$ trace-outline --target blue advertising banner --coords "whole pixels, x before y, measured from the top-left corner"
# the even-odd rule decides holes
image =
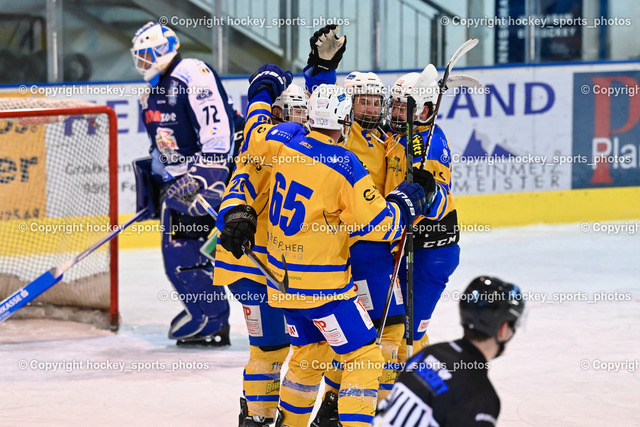
[[[639,154],[640,145],[640,71],[574,73],[573,89],[573,154],[580,157],[583,161],[575,162],[572,169],[572,188],[591,188],[633,186],[640,186]]]

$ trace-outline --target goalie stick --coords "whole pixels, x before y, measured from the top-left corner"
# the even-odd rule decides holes
[[[0,322],[4,321],[16,312],[62,280],[65,272],[88,256],[96,250],[117,236],[122,231],[135,222],[141,219],[147,215],[148,208],[144,208],[129,220],[95,243],[90,247],[67,262],[44,273],[39,277],[27,285],[15,292],[0,303]]]

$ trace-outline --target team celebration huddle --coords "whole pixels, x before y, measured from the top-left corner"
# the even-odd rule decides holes
[[[140,99],[142,115],[151,143],[149,158],[135,160],[137,208],[173,232],[161,234],[166,274],[185,307],[171,322],[168,336],[182,346],[229,346],[229,292],[242,304],[250,343],[250,356],[244,369],[239,426],[452,426],[495,425],[501,402],[487,377],[488,361],[500,355],[515,332],[525,306],[518,287],[497,278],[481,276],[471,282],[460,299],[460,315],[465,337],[451,342],[429,345],[428,326],[437,303],[460,259],[458,219],[452,187],[452,155],[445,133],[436,123],[441,98],[448,87],[480,85],[473,77],[449,73],[455,62],[478,42],[473,38],[459,48],[440,79],[434,66],[401,76],[389,89],[375,73],[353,71],[340,82],[335,71],[347,50],[347,40],[335,25],[328,25],[313,33],[303,86],[292,83],[293,73],[267,63],[250,76],[246,116],[236,111],[214,69],[200,60],[180,57],[178,36],[170,28],[151,21],[134,35],[132,52],[136,68],[154,89]],[[208,298],[187,298],[195,293]]]

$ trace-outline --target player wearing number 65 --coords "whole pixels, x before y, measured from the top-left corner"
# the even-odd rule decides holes
[[[283,294],[269,282],[269,303],[283,308],[293,348],[288,370],[280,390],[279,417],[283,426],[307,425],[323,374],[322,366],[332,361],[331,349],[341,356],[341,362],[370,368],[345,372],[339,396],[340,420],[343,426],[364,426],[372,421],[376,405],[379,376],[382,370],[383,358],[379,347],[375,345],[376,330],[365,309],[357,300],[350,269],[349,246],[354,235],[371,240],[388,241],[400,238],[402,227],[424,211],[424,189],[417,184],[401,185],[385,199],[377,190],[371,178],[356,156],[339,145],[350,130],[352,101],[344,89],[333,85],[320,85],[311,95],[308,105],[310,133],[299,132],[300,125],[288,123],[275,126],[251,119],[273,101],[272,84],[265,84],[264,88],[254,81],[250,86],[246,139],[251,157],[269,159],[302,156],[309,161],[286,164],[276,163],[261,168],[262,178],[245,185],[253,195],[270,193],[266,208],[269,212],[267,248],[269,267],[279,279],[283,277],[284,267],[280,260],[282,255],[286,258],[290,286],[287,294]],[[254,241],[256,212],[264,208],[254,203],[255,197],[247,197],[246,202],[221,213],[218,223],[221,233],[221,244],[232,253],[242,254],[241,244]],[[355,227],[356,232],[350,234],[340,226],[335,234],[313,231],[320,229],[311,225],[336,225],[342,222]],[[276,69],[259,74],[270,81]],[[310,359],[322,362],[315,365],[302,363]],[[342,158],[342,163],[330,161]]]
[[[166,274],[179,295],[185,309],[172,320],[168,336],[179,344],[229,344],[228,333],[229,306],[223,289],[211,287],[213,265],[198,249],[214,228],[214,222],[201,204],[184,202],[179,189],[188,181],[188,188],[196,190],[215,210],[219,206],[229,174],[228,160],[234,148],[234,113],[216,72],[201,60],[180,57],[178,50],[180,43],[174,31],[158,23],[150,22],[137,31],[132,41],[132,53],[135,66],[150,86],[140,100],[142,117],[150,139],[150,158],[135,161],[137,196],[137,210],[148,207],[153,219],[159,218],[163,226],[162,249]],[[199,298],[188,296],[198,294]]]

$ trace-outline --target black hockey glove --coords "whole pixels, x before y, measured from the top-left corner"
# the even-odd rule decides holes
[[[250,102],[256,94],[263,88],[267,88],[271,95],[272,104],[279,95],[287,88],[292,81],[293,77],[292,73],[289,71],[285,71],[276,65],[270,64],[266,64],[259,68],[249,79],[250,85],[248,91],[248,98]]]
[[[403,181],[391,192],[386,197],[387,201],[395,204],[400,208],[405,225],[409,225],[413,223],[414,218],[419,215],[423,215],[425,210],[425,193],[423,188],[420,184]]]
[[[233,254],[236,259],[240,259],[244,253],[241,246],[246,243],[251,250],[256,242],[254,236],[256,232],[257,220],[257,216],[256,212],[251,206],[245,205],[239,205],[230,209],[224,216],[225,225],[220,235],[220,242],[222,246]]]
[[[435,179],[432,173],[428,171],[414,167],[413,172],[413,178],[414,182],[422,186],[424,190],[425,194],[425,200],[424,210],[426,214],[430,207],[433,203],[436,195],[436,184]]]
[[[345,35],[340,38],[336,35],[340,28],[335,25],[327,25],[314,33],[310,40],[311,53],[310,52],[307,64],[314,67],[312,77],[323,71],[335,70],[338,66],[346,49],[347,39]]]

